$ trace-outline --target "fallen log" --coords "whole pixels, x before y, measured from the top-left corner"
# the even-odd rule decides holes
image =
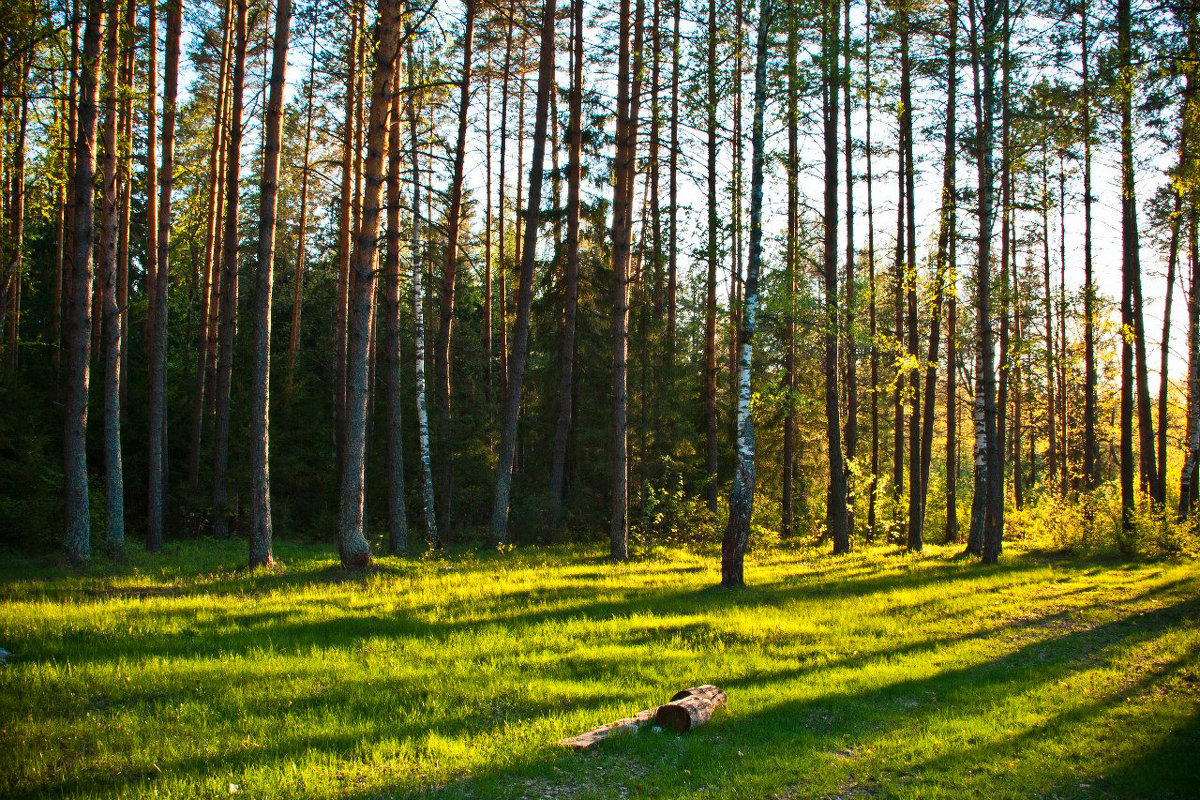
[[[682,690],[674,695],[667,704],[654,708],[641,711],[633,716],[600,726],[582,734],[561,740],[560,745],[577,749],[586,749],[613,735],[624,731],[635,732],[652,722],[660,728],[666,728],[684,733],[707,722],[715,710],[726,705],[726,695],[717,687],[710,684]]]
[[[661,728],[673,730],[680,734],[685,733],[709,721],[716,709],[726,706],[727,700],[725,693],[715,686],[707,685],[684,690],[676,694],[669,703],[659,707],[655,716],[655,722]]]

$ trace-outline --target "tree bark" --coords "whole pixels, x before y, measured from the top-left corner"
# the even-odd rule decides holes
[[[118,149],[117,136],[118,122],[117,71],[120,18],[118,0],[112,0],[109,10],[106,44],[102,173],[102,214],[101,263],[103,290],[105,377],[104,425],[107,523],[107,547],[112,554],[121,554],[124,549],[124,485],[121,432],[121,328],[117,294],[118,268],[117,262],[119,211],[117,172]]]
[[[566,293],[558,391],[558,414],[555,432],[549,488],[549,522],[552,530],[561,526],[566,459],[572,416],[576,323],[579,282],[579,246],[581,177],[583,64],[584,22],[583,18],[584,0],[575,0],[573,7],[572,49],[572,81],[569,101],[567,223]]]
[[[364,535],[364,494],[367,408],[369,399],[368,373],[369,343],[376,277],[376,263],[385,154],[388,150],[390,119],[396,85],[401,13],[398,0],[379,0],[379,40],[375,56],[363,176],[364,182],[359,219],[351,262],[351,287],[348,310],[346,382],[346,410],[339,529],[339,552],[343,567],[352,570],[364,569],[371,564],[371,548]]]
[[[751,371],[758,299],[758,287],[762,248],[763,175],[765,158],[764,135],[764,110],[766,99],[766,68],[772,12],[770,4],[762,4],[758,26],[752,134],[752,164],[749,249],[739,350],[737,425],[737,459],[730,499],[730,514],[722,545],[722,585],[732,588],[744,585],[744,554],[748,542],[752,518],[756,477],[756,442],[752,405]],[[689,723],[685,730],[708,718],[699,719],[685,703],[676,703],[686,709]],[[663,716],[660,708],[660,719],[678,730],[683,716]]]
[[[719,230],[717,184],[717,84],[716,80],[717,60],[717,0],[709,0],[708,12],[706,85],[707,95],[707,180],[708,196],[707,269],[705,306],[704,365],[705,380],[704,389],[706,444],[706,495],[710,512],[716,515],[718,500],[718,457],[716,400],[717,386],[716,343],[716,285]]]
[[[162,151],[160,173],[157,248],[157,266],[153,279],[156,287],[151,295],[150,314],[151,320],[149,386],[149,467],[147,548],[152,551],[160,549],[164,538],[167,497],[167,343],[170,239],[171,230],[178,75],[183,0],[171,0],[168,9],[164,77]]]
[[[401,355],[402,334],[401,325],[400,253],[401,243],[400,220],[402,154],[400,146],[400,91],[394,91],[391,124],[388,142],[389,167],[387,174],[387,224],[386,231],[387,251],[383,273],[385,282],[384,307],[387,340],[386,349],[387,443],[386,459],[387,469],[388,552],[393,555],[402,554],[408,548],[403,451],[401,387],[402,360]],[[399,70],[394,79],[399,86]]]
[[[237,0],[234,27],[234,52],[231,91],[232,104],[228,127],[224,210],[225,214],[222,261],[223,275],[221,284],[218,354],[216,377],[216,415],[214,437],[214,463],[212,487],[213,534],[220,539],[229,536],[228,489],[226,483],[229,455],[230,419],[230,399],[238,289],[238,210],[241,146],[243,131],[242,117],[246,51],[247,0]]]
[[[64,553],[70,562],[81,563],[90,560],[90,520],[86,444],[90,355],[93,232],[97,83],[100,66],[101,35],[105,17],[103,0],[88,0],[79,77],[79,93],[73,179],[74,207],[72,218],[72,252],[65,336],[66,366],[66,389],[64,401],[64,464],[65,506]]]
[[[526,215],[513,347],[508,380],[508,389],[504,404],[492,519],[493,538],[499,543],[508,543],[508,517],[513,463],[515,452],[521,391],[528,353],[530,307],[532,302],[533,278],[543,179],[543,166],[548,123],[549,97],[554,80],[554,40],[555,0],[546,0],[543,11],[534,138],[529,177],[528,209]]]
[[[258,260],[256,274],[256,320],[251,399],[251,500],[252,522],[249,551],[250,568],[273,564],[271,502],[269,476],[269,408],[272,293],[283,101],[292,9],[291,0],[277,0],[269,94],[265,120],[263,169],[260,190]]]

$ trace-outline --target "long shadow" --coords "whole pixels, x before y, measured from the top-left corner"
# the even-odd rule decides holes
[[[781,753],[806,753],[799,761],[821,759],[849,742],[923,724],[957,704],[996,705],[1008,697],[1120,657],[1120,651],[1148,641],[1200,614],[1200,597],[1189,597],[1155,609],[1131,614],[1093,628],[1067,633],[1051,640],[1036,640],[993,660],[863,691],[832,692],[810,700],[785,701],[746,712],[734,710],[688,737],[658,736],[623,737],[607,742],[599,761],[555,751],[549,746],[517,761],[491,770],[482,770],[436,794],[445,797],[517,797],[536,782],[587,784],[589,772],[606,762],[641,765],[646,775],[640,779],[642,793],[665,797],[696,796],[706,786],[729,786],[738,781],[740,796],[746,796],[755,776],[774,774]],[[837,789],[826,774],[823,783],[763,787],[763,797],[771,792],[795,790],[791,797],[814,796]],[[351,796],[364,798],[381,795],[410,796],[411,787],[399,784]],[[607,786],[571,797],[618,796],[617,786]],[[854,768],[849,765],[840,772],[842,780]],[[687,762],[690,774],[674,767]]]

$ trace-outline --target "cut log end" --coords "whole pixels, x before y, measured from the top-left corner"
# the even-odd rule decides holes
[[[709,685],[685,690],[675,695],[669,703],[659,707],[655,718],[656,724],[665,729],[670,729],[682,734],[702,725],[709,721],[716,709],[726,706],[727,700],[726,695],[717,687]]]

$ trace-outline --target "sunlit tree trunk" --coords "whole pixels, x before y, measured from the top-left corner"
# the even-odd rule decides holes
[[[372,84],[363,176],[364,182],[358,228],[355,235],[351,265],[351,287],[348,310],[346,381],[346,408],[339,530],[339,552],[342,564],[346,569],[361,570],[371,563],[371,548],[364,535],[364,498],[368,376],[369,341],[375,290],[381,195],[396,81],[401,13],[398,0],[379,0],[379,34]]]
[[[751,370],[758,298],[758,286],[762,245],[763,176],[765,157],[764,128],[764,108],[766,100],[766,67],[772,10],[770,4],[761,5],[757,41],[752,136],[752,163],[749,250],[739,351],[736,469],[730,496],[730,514],[722,545],[722,586],[737,587],[744,585],[743,561],[751,525],[756,477],[755,465],[756,445],[751,394]]]
[[[238,298],[238,206],[241,147],[243,132],[242,116],[245,69],[247,0],[236,0],[231,96],[232,102],[228,126],[224,209],[225,213],[222,262],[223,276],[221,281],[218,356],[215,399],[214,464],[212,486],[212,518],[214,535],[222,539],[229,534],[228,488],[226,483],[229,457],[230,413],[234,339]]]
[[[400,219],[402,154],[400,146],[400,90],[394,94],[388,148],[386,237],[387,249],[383,272],[385,285],[384,308],[386,327],[387,450],[386,454],[387,488],[388,552],[394,555],[402,554],[408,547],[403,451],[401,385],[402,360],[401,355],[402,332],[401,327],[400,251],[401,245]],[[399,87],[399,70],[394,78]]]
[[[707,45],[706,87],[707,97],[707,187],[708,191],[707,274],[705,286],[704,373],[705,428],[706,432],[706,465],[705,488],[709,511],[714,514],[717,510],[718,492],[717,480],[718,460],[716,395],[717,385],[716,346],[716,288],[719,230],[717,183],[717,51],[717,0],[709,0],[706,37]]]

